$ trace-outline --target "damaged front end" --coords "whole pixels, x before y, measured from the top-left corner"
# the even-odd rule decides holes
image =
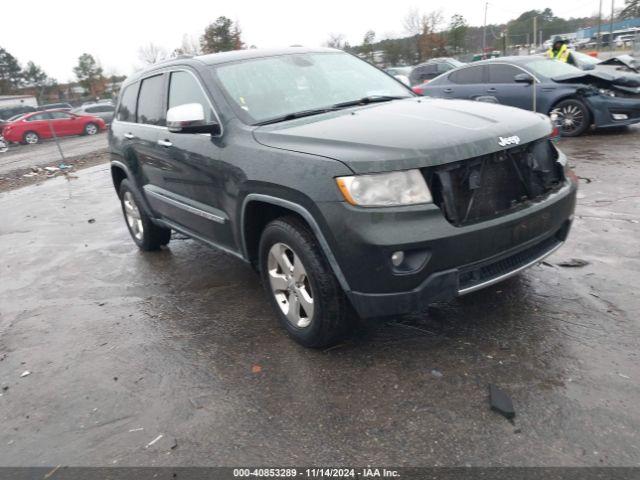
[[[634,124],[640,122],[640,78],[629,76],[614,77],[602,72],[585,72],[580,75],[568,75],[552,79],[557,83],[581,83],[575,93],[586,101],[592,115],[592,122],[596,128],[622,126]]]
[[[542,139],[534,142],[475,158],[424,169],[424,174],[436,204],[443,212],[448,221],[455,226],[463,226],[497,217],[529,206],[533,203],[544,200],[551,193],[559,190],[565,183],[564,167],[559,160],[559,152],[548,139]]]

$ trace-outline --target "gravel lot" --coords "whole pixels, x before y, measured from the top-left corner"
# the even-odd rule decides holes
[[[35,145],[28,145],[14,144],[10,145],[8,152],[0,153],[0,176],[16,170],[20,170],[34,166],[43,166],[61,162],[60,154],[55,141],[49,140],[45,140],[40,143]],[[107,134],[104,132],[91,136],[64,137],[60,139],[60,145],[66,158],[73,158],[87,155],[102,151],[106,151],[107,147]]]
[[[345,344],[325,352],[303,349],[288,339],[276,324],[256,275],[237,259],[177,236],[166,250],[152,254],[139,253],[127,233],[105,164],[80,171],[76,180],[60,178],[0,194],[0,251],[0,425],[0,465],[357,465],[430,466],[434,465],[603,466],[640,465],[640,296],[635,292],[640,281],[640,128],[563,141],[562,145],[582,180],[576,219],[568,243],[544,263],[513,279],[451,303],[434,305],[427,314],[361,326]],[[493,382],[511,395],[517,412],[514,425],[488,408],[487,387]],[[575,258],[589,262],[585,267],[565,268],[557,264]]]

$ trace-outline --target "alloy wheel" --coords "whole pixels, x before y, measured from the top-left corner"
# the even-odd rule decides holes
[[[310,325],[313,319],[314,311],[314,305],[313,294],[306,270],[299,256],[287,245],[283,243],[275,243],[268,252],[268,276],[272,292],[282,312],[293,326],[300,328],[304,328]]]
[[[582,109],[575,105],[569,104],[562,107],[553,109],[551,115],[555,114],[557,119],[558,126],[565,132],[570,133],[579,130],[583,125],[585,121],[585,115]]]
[[[30,132],[25,135],[25,142],[28,144],[34,144],[38,143],[39,137],[38,139],[38,135],[32,132]]]
[[[98,130],[95,124],[88,124],[85,129],[86,134],[88,135],[92,135],[96,134]]]
[[[137,240],[142,241],[144,234],[144,228],[139,209],[131,192],[126,190],[123,197],[123,203],[126,220],[133,235]]]

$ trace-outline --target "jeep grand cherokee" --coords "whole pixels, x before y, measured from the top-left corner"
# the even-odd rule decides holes
[[[270,302],[283,327],[301,344],[318,348],[336,342],[344,334],[352,311],[365,318],[419,311],[432,302],[448,300],[498,282],[541,260],[564,243],[572,221],[577,187],[563,154],[549,141],[553,126],[547,117],[518,109],[478,102],[419,98],[394,78],[352,55],[329,49],[292,48],[280,50],[249,50],[177,59],[139,71],[124,83],[109,136],[113,180],[132,239],[143,250],[153,250],[169,243],[172,229],[225,251],[253,265],[259,272]]]

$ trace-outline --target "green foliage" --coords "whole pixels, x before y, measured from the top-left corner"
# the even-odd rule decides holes
[[[22,84],[22,74],[20,66],[16,58],[7,51],[0,47],[0,94],[11,94]]]
[[[468,25],[466,19],[460,14],[454,14],[451,18],[448,33],[449,43],[455,53],[456,52],[464,50],[466,46],[466,37],[468,29]]]
[[[244,44],[241,39],[241,31],[238,24],[224,16],[220,16],[217,20],[206,27],[203,35],[200,40],[201,49],[204,54],[221,52],[234,50],[238,50],[244,48]]]
[[[375,32],[372,30],[368,30],[365,34],[362,45],[362,53],[366,56],[369,61],[373,61],[373,52],[374,50],[373,45],[375,41]]]
[[[80,84],[85,90],[89,94],[93,95],[98,84],[104,82],[103,70],[92,55],[84,52],[78,59],[78,65],[73,70]]]
[[[639,17],[640,15],[640,0],[625,0],[625,5],[620,14],[620,18],[623,19]]]

